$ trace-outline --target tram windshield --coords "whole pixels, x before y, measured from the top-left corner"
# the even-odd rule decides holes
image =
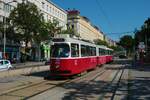
[[[60,44],[55,44],[51,46],[51,57],[69,57],[69,51],[70,53],[69,45],[64,43],[58,43]]]

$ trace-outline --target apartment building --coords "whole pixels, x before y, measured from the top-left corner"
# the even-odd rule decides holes
[[[104,36],[104,41],[106,41],[107,42],[109,46],[116,46],[117,44],[115,43],[117,42],[109,38],[105,35]]]
[[[77,35],[81,38],[87,40],[93,41],[97,39],[101,39],[102,40],[104,39],[104,35],[102,31],[101,33],[101,30],[96,26],[91,24],[90,20],[86,17],[85,16],[81,16],[79,11],[77,10],[69,10],[67,11],[68,13],[68,23],[69,27],[71,27],[74,31],[76,35]]]
[[[23,2],[27,3],[30,2],[35,4],[39,10],[40,11],[42,12],[44,17],[45,21],[52,20],[50,21],[57,20],[59,22],[59,26],[63,27],[64,31],[67,27],[66,28],[67,20],[67,12],[49,0],[15,0],[15,3],[14,1],[13,3],[14,0],[0,0],[0,21],[4,22],[4,18],[8,17],[12,9],[17,6],[17,3],[21,3]],[[20,55],[20,53],[19,49],[20,50],[18,46],[12,46],[12,44],[8,42],[7,37],[6,35],[6,52],[11,60],[11,57],[12,59],[14,55],[17,56],[18,59]],[[0,35],[0,52],[3,52],[3,38],[2,36],[4,35]],[[47,58],[49,58],[50,49],[47,49],[47,48],[43,50],[44,54],[43,55]],[[33,55],[37,55],[36,53],[39,51],[31,50],[36,52],[34,52],[35,54]],[[39,54],[38,57],[40,56]],[[0,34],[2,34],[1,32]],[[45,47],[45,45],[43,46]],[[36,56],[35,58],[37,58]],[[16,51],[13,51],[14,50]]]
[[[67,12],[55,4],[48,0],[14,0],[17,2],[13,2],[13,0],[0,0],[0,20],[3,20],[3,17],[8,17],[9,15],[9,14],[13,8],[17,6],[17,3],[20,3],[24,1],[25,2],[30,2],[35,4],[39,10],[43,13],[44,17],[44,18],[46,21],[49,20],[53,21],[54,19],[58,21],[59,21],[60,26],[61,26],[65,29],[66,29],[67,19]]]

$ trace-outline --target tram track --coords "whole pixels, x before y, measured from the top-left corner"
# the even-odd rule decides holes
[[[8,92],[6,92],[0,95],[0,98],[4,98],[4,99],[8,98],[9,100],[9,96],[11,98],[15,97],[13,98],[20,99],[26,99],[31,96],[36,95],[37,95],[48,90],[56,87],[62,84],[64,84],[69,81],[69,80],[53,82],[53,81],[50,82],[46,80],[33,84],[18,88],[19,89],[13,89],[11,92],[11,90]]]
[[[119,84],[123,75],[124,71],[124,70],[125,69],[121,70],[121,75],[120,75],[116,85],[114,89],[112,94],[113,94],[111,98],[111,100],[114,100],[115,95],[118,87],[119,87]],[[125,66],[124,65],[124,67],[125,67]]]
[[[111,83],[107,83],[102,89],[103,92],[106,88],[107,91],[108,86],[110,88],[111,86],[112,90],[108,91],[112,93],[104,92],[100,95],[100,96],[98,100],[103,100],[106,95],[109,95],[111,97],[110,100],[113,100],[116,93],[116,91],[119,85],[119,83],[123,74],[124,70],[125,65],[124,67],[123,65],[121,70],[120,68],[115,74],[113,78],[110,82]],[[113,84],[115,84],[115,87],[113,87]],[[117,80],[117,78],[118,78],[118,79]],[[109,90],[109,89],[108,88],[108,90]]]
[[[65,84],[61,84],[61,85],[68,85],[73,83],[74,84],[75,82],[79,82],[80,83],[81,80],[83,82],[83,81],[85,82],[84,80],[86,80],[87,77],[88,81],[86,81],[87,84],[88,82],[95,80],[98,77],[102,76],[107,70],[104,68],[100,72],[98,69],[97,73],[94,72],[93,71],[90,74],[87,74],[81,77],[78,77],[78,78],[71,80],[65,83]],[[27,97],[27,99],[33,98],[32,97],[36,96],[36,95],[30,96],[30,97]],[[77,88],[78,88],[82,89],[83,88],[87,86],[82,86]],[[89,79],[89,77],[91,78]],[[51,89],[52,92],[52,89]],[[61,87],[60,85],[59,85]],[[92,77],[91,77],[92,76]],[[54,88],[53,88],[54,89]],[[38,95],[38,94],[37,94]]]
[[[81,79],[83,82],[83,79],[89,77],[89,73],[88,75],[84,77],[83,75],[80,79],[80,77],[76,79],[70,80],[58,85],[51,88],[49,88],[36,94],[30,96],[25,98],[25,100],[29,99],[37,95],[49,90],[54,89],[54,88],[68,83],[75,82],[77,81],[78,83]],[[105,71],[106,73],[106,70],[102,70],[99,74],[95,76],[95,78],[102,75]]]
[[[95,72],[91,74],[88,74],[83,77],[82,77],[79,79],[72,80],[67,83],[68,84],[62,84],[65,86],[60,86],[60,88],[58,87],[56,88],[61,90],[62,87],[65,89],[66,88],[67,90],[61,91],[60,91],[54,90],[56,95],[57,93],[58,95],[58,96],[64,93],[64,91],[65,91],[65,94],[67,91],[67,95],[69,92],[70,97],[68,98],[67,96],[68,100],[74,100],[72,99],[79,100],[77,99],[78,97],[78,93],[81,94],[79,93],[83,94],[81,92],[85,91],[90,94],[92,92],[88,90],[93,90],[91,89],[92,88],[88,89],[90,85],[91,87],[92,83],[94,83],[99,80],[99,77],[101,81],[103,81],[108,80],[105,78],[108,78],[111,73],[109,73],[113,70],[109,70],[106,68],[105,70],[105,68],[99,72],[99,70],[97,70],[96,74]],[[44,99],[40,97],[44,96],[42,95],[46,95],[48,96],[47,99],[49,98],[53,98],[53,100],[57,99],[52,97],[55,95],[53,94],[51,94],[53,90],[50,90],[51,91],[44,92],[46,93],[41,93],[41,94],[36,96],[32,98],[32,97],[28,99],[34,100],[41,98],[40,99]],[[104,84],[100,84],[99,87],[99,91],[101,91],[101,87],[102,88],[106,85]]]
[[[92,71],[85,75],[81,77],[78,77],[74,79],[70,79],[63,81],[50,81],[46,80],[36,83],[21,87],[17,87],[19,88],[9,90],[1,94],[0,93],[0,98],[4,98],[5,100],[5,96],[7,98],[11,98],[11,100],[13,100],[12,97],[15,97],[14,100],[19,98],[20,100],[20,98],[24,100],[28,99],[44,92],[55,88],[56,87],[63,85],[67,83],[69,83],[79,81],[83,81],[84,79],[90,77],[88,76],[93,76],[95,74],[97,75],[93,77],[95,77],[95,78],[100,76],[106,71],[105,68],[101,67],[103,68],[99,68],[99,70],[96,70],[96,74],[95,71]],[[102,71],[99,71],[100,70]],[[97,74],[98,73],[100,74]]]

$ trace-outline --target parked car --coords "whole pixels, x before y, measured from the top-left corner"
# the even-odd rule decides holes
[[[119,55],[119,58],[123,59],[128,57],[124,55]]]
[[[6,70],[14,68],[13,67],[11,64],[12,63],[8,60],[0,60],[0,70]]]

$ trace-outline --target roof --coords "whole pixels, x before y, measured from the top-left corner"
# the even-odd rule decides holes
[[[77,10],[65,10],[69,13],[68,14],[72,15],[73,13],[73,15],[76,14],[77,14],[77,15],[81,13]]]
[[[55,4],[50,0],[45,0],[54,6],[62,11],[67,14],[67,12],[63,9],[57,5]]]

